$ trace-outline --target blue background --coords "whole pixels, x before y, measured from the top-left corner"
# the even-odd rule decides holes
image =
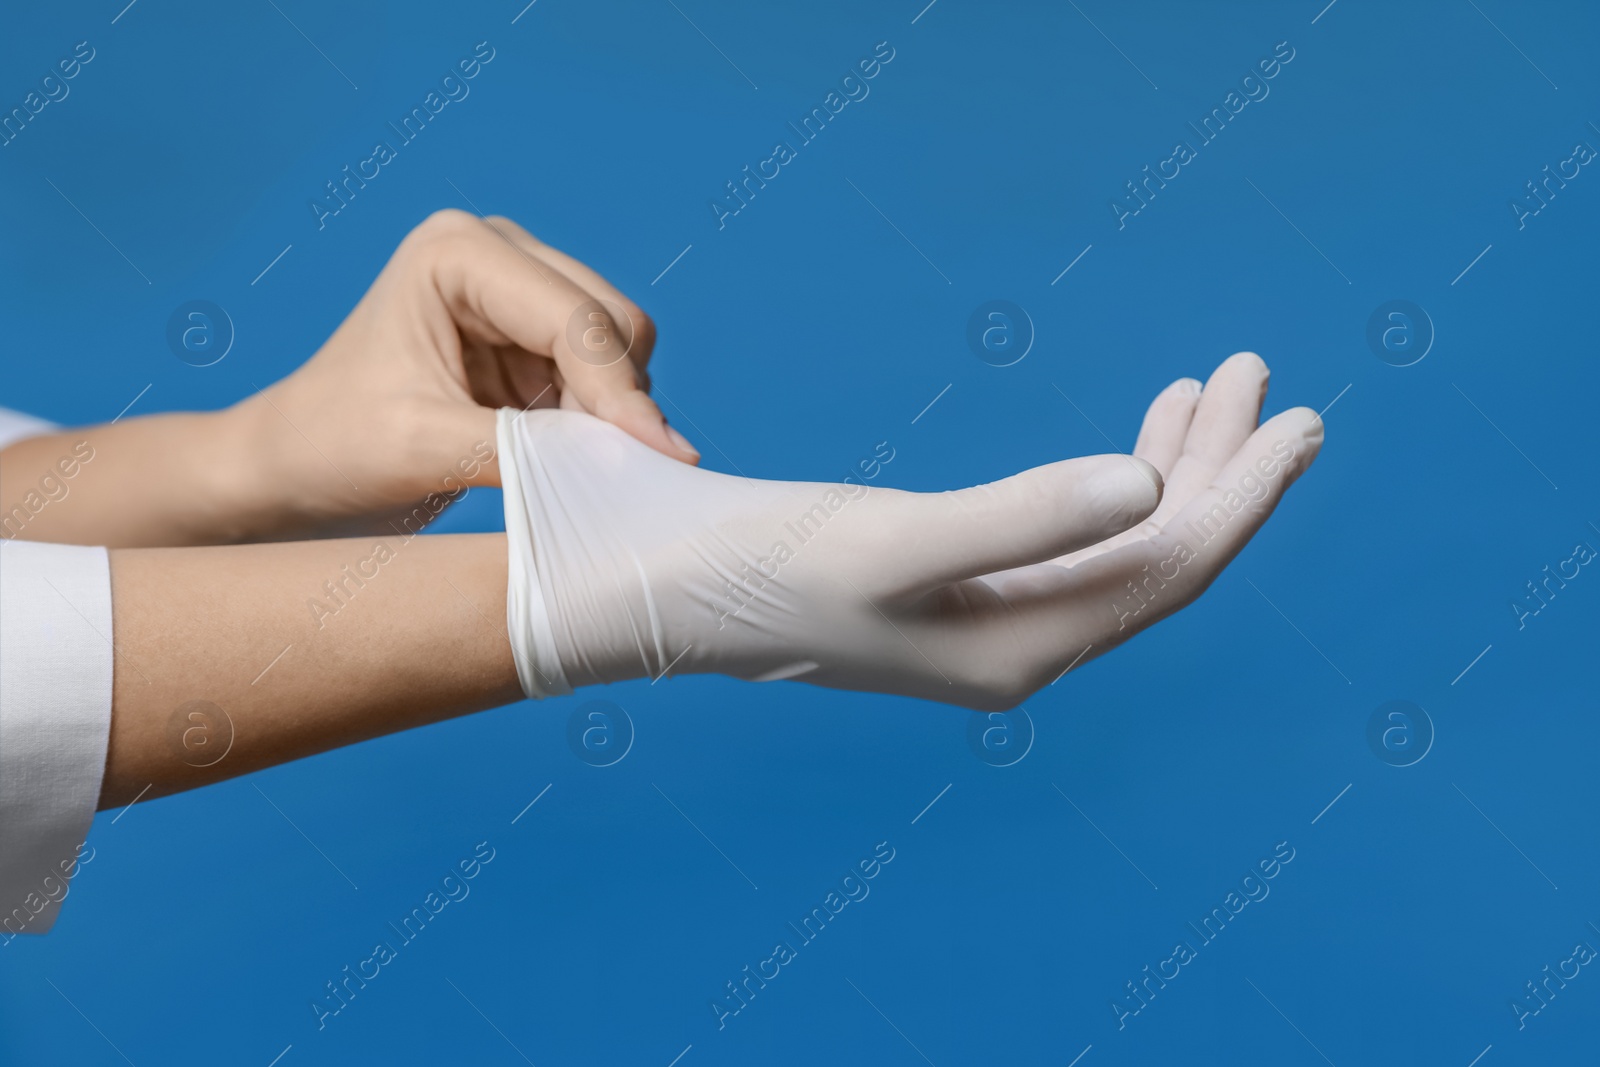
[[[506,214],[605,273],[658,320],[655,375],[664,409],[720,470],[833,480],[882,440],[897,450],[883,481],[915,490],[967,485],[1060,457],[1131,448],[1145,404],[1166,383],[1251,348],[1275,371],[1269,409],[1332,403],[1323,456],[1258,538],[1196,606],[1026,703],[1037,737],[1020,763],[994,768],[968,747],[970,712],[898,699],[694,676],[494,710],[102,816],[56,931],[0,947],[0,1062],[101,1064],[418,1062],[707,1064],[1188,1062],[1538,1064],[1593,1048],[1600,984],[1587,967],[1520,1031],[1508,1002],[1582,940],[1600,947],[1594,647],[1600,580],[1586,569],[1520,631],[1511,603],[1580,542],[1596,545],[1594,249],[1600,182],[1588,166],[1520,230],[1508,202],[1580,140],[1600,147],[1595,8],[1492,0],[1111,5],[681,1],[330,5],[109,0],[8,10],[0,43],[0,101],[8,111],[81,39],[96,57],[0,156],[3,403],[66,422],[108,421],[148,385],[131,413],[224,406],[298,366],[340,322],[408,228],[441,206]],[[307,203],[484,40],[496,58],[397,160],[320,232]],[[870,88],[720,231],[708,203],[885,39],[896,51]],[[308,1005],[483,840],[496,850],[471,887],[321,1031]],[[1294,61],[1139,214],[1119,228],[1107,204],[1283,40]],[[855,902],[720,1031],[709,1004],[883,840],[896,855]],[[1120,1031],[1111,1004],[1283,840],[1296,854],[1255,902]],[[195,369],[167,350],[166,317],[191,298],[226,307],[238,337],[222,363]],[[1027,359],[996,369],[967,348],[967,316],[995,297],[1025,307],[1038,334]],[[1393,298],[1426,308],[1438,336],[1420,364],[1390,367],[1366,343],[1368,315]],[[621,763],[593,768],[565,740],[573,711],[600,697],[625,708],[637,736]],[[1437,739],[1415,766],[1391,767],[1367,743],[1368,718],[1395,698],[1426,708]],[[497,529],[498,497],[479,490],[435,529]]]

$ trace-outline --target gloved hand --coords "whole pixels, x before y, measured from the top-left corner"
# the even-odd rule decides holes
[[[1259,357],[1244,353],[1223,364],[1203,393],[1193,381],[1176,382],[1153,403],[1134,457],[1108,455],[1052,463],[985,486],[924,495],[856,484],[753,481],[676,463],[597,419],[574,412],[500,410],[498,432],[510,559],[508,621],[520,679],[529,697],[566,693],[576,686],[670,673],[717,672],[757,681],[791,678],[832,687],[898,693],[989,710],[1009,708],[1074,665],[1098,655],[1196,598],[1265,521],[1286,488],[1312,463],[1322,440],[1322,421],[1307,408],[1292,409],[1255,429],[1268,375]]]

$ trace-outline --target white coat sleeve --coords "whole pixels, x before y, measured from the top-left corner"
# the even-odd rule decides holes
[[[113,660],[109,564],[105,548],[0,539],[0,942],[22,933],[43,933],[50,928],[84,856],[85,841],[97,805],[104,770],[111,711]],[[0,409],[0,445],[53,428],[49,424]]]

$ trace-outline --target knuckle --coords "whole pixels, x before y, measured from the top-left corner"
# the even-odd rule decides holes
[[[649,351],[654,345],[656,338],[656,325],[650,316],[636,307],[629,307],[628,313],[633,329],[634,342],[633,346],[636,350]]]
[[[514,220],[506,216],[497,214],[484,217],[484,221],[508,236],[515,236],[531,241],[536,245],[543,247],[544,243],[537,236],[530,233]]]
[[[445,208],[433,212],[418,226],[414,232],[432,236],[446,234],[459,233],[477,226],[479,221],[476,216],[457,208]]]
[[[418,253],[436,254],[442,249],[457,247],[471,239],[481,222],[477,217],[458,209],[448,208],[435,211],[429,215],[408,234],[401,245],[402,250]]]

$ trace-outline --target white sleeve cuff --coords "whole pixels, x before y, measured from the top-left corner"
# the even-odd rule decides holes
[[[0,449],[20,440],[52,432],[58,428],[53,423],[19,412],[0,407]]]
[[[113,681],[112,612],[108,553],[104,548],[0,540],[0,941],[16,934],[48,932],[65,897],[98,803],[107,752]]]

